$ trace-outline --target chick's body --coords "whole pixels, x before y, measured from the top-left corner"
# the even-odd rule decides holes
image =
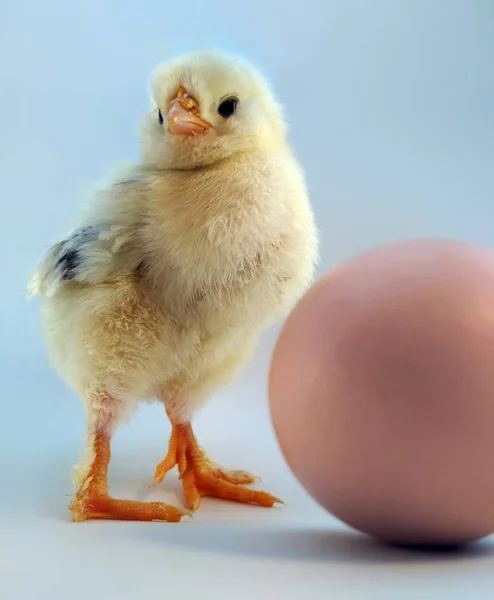
[[[312,272],[308,242],[302,232],[311,222],[305,205],[303,184],[288,156],[244,157],[244,165],[228,161],[200,173],[177,172],[171,173],[136,172],[131,183],[117,184],[115,193],[110,187],[106,219],[117,223],[123,194],[127,194],[124,202],[138,198],[138,210],[134,214],[136,229],[133,240],[119,250],[123,253],[141,252],[142,260],[137,271],[123,272],[113,279],[99,283],[69,283],[44,300],[43,320],[46,337],[57,368],[85,399],[91,389],[104,389],[126,399],[122,404],[142,399],[173,396],[180,391],[184,402],[200,402],[217,384],[215,380],[230,379],[229,372],[244,361],[261,330],[274,319],[284,315],[307,284]],[[272,194],[280,194],[279,202],[273,202]]]
[[[287,144],[281,127],[269,111],[263,128],[261,112],[264,87],[249,102],[245,100],[246,121],[222,129],[224,121],[203,120],[215,130],[200,137],[173,133],[176,120],[161,132],[148,119],[143,126],[143,163],[125,168],[97,193],[75,230],[49,252],[33,281],[32,291],[43,295],[42,316],[43,329],[50,356],[58,372],[79,394],[87,407],[88,447],[77,478],[79,489],[72,504],[73,518],[125,518],[179,520],[184,512],[158,503],[137,503],[112,499],[107,495],[106,474],[109,458],[109,442],[117,422],[129,415],[139,400],[162,400],[173,426],[168,455],[156,470],[156,483],[177,463],[182,474],[185,495],[189,508],[197,509],[201,494],[271,505],[278,500],[271,495],[240,486],[255,479],[243,471],[225,471],[214,465],[197,446],[190,423],[195,408],[234,376],[249,359],[261,331],[274,320],[285,315],[311,282],[317,251],[316,232],[302,172]],[[208,63],[226,78],[225,71],[234,72],[232,87],[249,89],[245,79],[256,80],[250,69],[222,56],[199,54],[170,65],[157,76],[168,83],[155,92],[159,126],[163,119],[158,97],[186,82],[189,89],[205,81],[214,89]],[[198,113],[180,99],[180,108],[186,107],[186,126]],[[259,126],[249,131],[248,110]]]

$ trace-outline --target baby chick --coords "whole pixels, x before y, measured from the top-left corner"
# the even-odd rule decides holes
[[[153,484],[161,482],[168,471],[178,465],[187,506],[193,511],[199,507],[201,495],[269,506],[282,501],[266,492],[245,487],[256,479],[248,472],[224,470],[214,463],[199,446],[190,423],[195,410],[221,386],[226,385],[248,361],[261,331],[276,319],[284,317],[311,283],[317,255],[317,234],[302,171],[288,145],[282,111],[264,78],[246,61],[226,54],[208,51],[185,54],[157,68],[151,80],[152,107],[142,122],[139,163],[124,167],[96,192],[72,231],[49,250],[30,283],[30,293],[42,296],[42,329],[50,357],[56,371],[80,396],[86,408],[87,448],[75,476],[76,492],[70,505],[73,521],[82,521],[88,518],[179,521],[188,512],[159,502],[139,502],[112,498],[108,493],[107,477],[111,438],[119,422],[129,417],[139,401],[161,401],[173,426],[167,454],[156,470]]]

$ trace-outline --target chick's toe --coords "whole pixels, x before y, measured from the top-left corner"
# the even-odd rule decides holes
[[[91,493],[83,497],[76,496],[70,507],[73,521],[79,522],[91,519],[125,520],[142,521],[156,521],[179,522],[185,516],[190,514],[189,512],[160,502],[143,502],[128,500],[116,499],[107,495],[91,494]]]

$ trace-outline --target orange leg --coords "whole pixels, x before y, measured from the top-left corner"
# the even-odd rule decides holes
[[[96,432],[93,441],[93,461],[88,474],[69,506],[73,522],[80,522],[89,519],[100,519],[150,521],[158,520],[163,521],[179,522],[188,512],[160,502],[142,502],[112,498],[108,494],[107,474],[110,457],[110,438],[106,433]]]
[[[157,467],[152,485],[159,483],[163,480],[167,472],[177,465],[183,485],[185,500],[190,509],[195,511],[199,508],[201,496],[210,496],[245,503],[252,503],[267,507],[271,507],[276,503],[284,504],[281,500],[264,491],[254,490],[245,487],[241,484],[253,483],[257,478],[249,473],[238,470],[226,470],[221,468],[213,462],[199,446],[189,422],[184,424],[172,424],[172,432],[166,457]]]

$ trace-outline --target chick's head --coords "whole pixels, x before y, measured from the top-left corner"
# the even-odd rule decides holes
[[[257,69],[243,59],[220,52],[206,51],[186,54],[157,67],[152,75],[151,84],[152,107],[143,120],[141,134],[141,156],[144,165],[154,169],[191,169],[207,165],[232,156],[236,153],[253,152],[283,145],[285,141],[285,126],[281,108],[270,89],[269,85]]]

